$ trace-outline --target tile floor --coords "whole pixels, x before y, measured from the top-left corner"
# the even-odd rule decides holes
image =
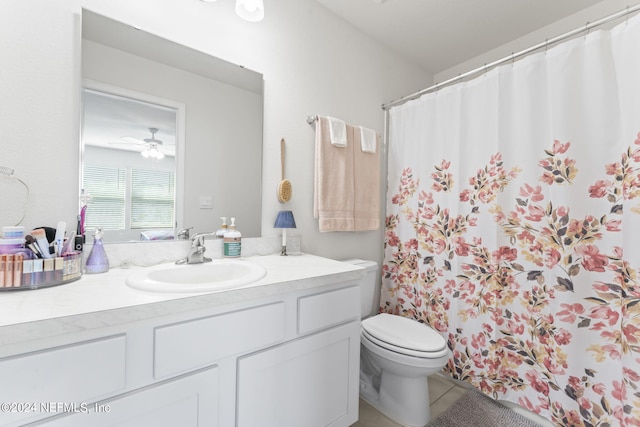
[[[462,383],[458,383],[451,379],[441,374],[436,374],[429,377],[429,394],[432,420],[445,411],[473,386]],[[365,401],[360,398],[359,413],[359,421],[350,427],[403,427],[399,424],[394,422],[379,412]],[[552,423],[516,405],[509,404],[510,408],[531,419],[537,422],[543,427],[553,427]]]
[[[469,388],[456,384],[450,380],[438,374],[429,377],[429,395],[432,420],[447,409],[463,395]],[[352,427],[401,427],[401,425],[392,421],[360,398],[359,415],[359,421],[352,425]]]

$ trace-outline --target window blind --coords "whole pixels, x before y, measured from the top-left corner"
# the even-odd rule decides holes
[[[87,209],[86,228],[90,229],[101,227],[105,230],[149,229],[162,228],[173,228],[175,224],[175,175],[172,171],[140,169],[133,168],[128,171],[123,168],[93,165],[84,163],[83,188],[90,198]]]
[[[121,230],[125,228],[126,183],[125,178],[126,173],[125,169],[113,167],[107,167],[85,164],[83,172],[83,186],[85,193],[91,196],[91,200],[87,207],[86,228],[93,229],[97,227],[101,227],[105,230]]]
[[[132,185],[131,210],[131,229],[174,228],[175,175],[173,172],[157,170],[150,170],[132,169],[132,176],[131,181]]]

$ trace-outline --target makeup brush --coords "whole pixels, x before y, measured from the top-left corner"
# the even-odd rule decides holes
[[[38,258],[43,258],[42,254],[38,248],[38,246],[36,242],[36,240],[32,235],[28,234],[25,237],[25,246],[32,251],[34,255]]]
[[[37,245],[39,248],[43,258],[51,258],[52,256],[49,249],[49,244],[48,240],[46,236],[45,230],[41,229],[36,229],[31,231],[31,235],[35,238]],[[54,234],[55,237],[55,231]]]

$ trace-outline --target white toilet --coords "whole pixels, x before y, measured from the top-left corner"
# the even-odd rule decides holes
[[[379,305],[376,289],[376,281],[378,266],[375,261],[349,260],[347,262],[358,265],[367,269],[367,276],[362,280],[361,287],[362,309],[360,371],[360,397],[366,401],[388,417],[404,426],[421,427],[426,425],[430,419],[428,376],[441,370],[446,364],[451,356],[445,340],[441,335],[426,325],[405,317],[387,314],[377,314]]]

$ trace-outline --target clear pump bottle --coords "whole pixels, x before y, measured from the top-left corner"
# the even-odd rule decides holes
[[[228,226],[226,223],[226,217],[220,217],[222,223],[220,227],[216,232],[216,238],[220,239],[224,238],[224,236],[228,231]]]
[[[86,261],[85,270],[86,274],[102,273],[109,270],[109,262],[103,244],[103,233],[101,228],[96,228],[94,235],[94,239],[93,246]]]

